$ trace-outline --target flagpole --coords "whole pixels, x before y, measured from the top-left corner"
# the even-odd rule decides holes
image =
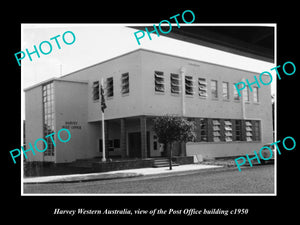
[[[242,118],[245,119],[246,119],[245,104],[245,92],[248,91],[247,88],[247,87],[243,90],[241,98],[242,106]],[[245,83],[245,81],[244,77],[241,81]],[[248,94],[249,96],[249,93]]]
[[[105,134],[104,119],[104,113],[101,109],[102,119],[102,162],[105,162],[106,161],[105,148]],[[103,78],[101,78],[101,87],[103,90]],[[102,95],[101,95],[101,98],[105,97]],[[102,103],[102,98],[101,100]],[[101,102],[100,104],[102,104]]]

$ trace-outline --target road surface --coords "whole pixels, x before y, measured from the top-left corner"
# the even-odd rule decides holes
[[[251,193],[274,194],[274,164],[268,165],[243,168],[241,172],[234,168],[218,170],[211,170],[188,172],[181,174],[176,174],[160,176],[148,176],[132,178],[109,180],[93,181],[89,182],[71,183],[41,184],[24,184],[24,194],[31,193],[67,193],[112,194],[116,193],[145,194],[149,193],[154,194],[180,194],[184,193],[193,194],[202,194],[221,193],[219,194],[235,193],[239,194]]]

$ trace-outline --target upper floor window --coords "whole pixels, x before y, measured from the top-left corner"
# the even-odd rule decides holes
[[[94,81],[96,82],[93,82],[92,90],[94,91],[92,93],[93,97],[94,102],[95,100],[99,100],[99,81]]]
[[[163,72],[157,71],[154,72],[155,86],[155,92],[162,92],[162,94],[165,90],[165,88],[164,77]]]
[[[114,94],[113,89],[113,77],[109,77],[108,79],[107,77],[106,84],[107,97],[113,97]]]
[[[218,95],[217,82],[216,80],[211,80],[211,94],[213,98],[218,98]]]
[[[121,92],[122,94],[126,94],[129,93],[129,73],[124,73],[123,75],[122,73],[121,80]]]
[[[253,102],[258,103],[259,101],[259,96],[258,87],[254,87],[252,88],[253,90]]]
[[[228,82],[223,82],[222,85],[222,91],[223,99],[224,99],[228,100],[229,98],[229,86]]]
[[[185,94],[188,95],[193,95],[194,93],[194,89],[193,91],[194,86],[193,77],[191,76],[185,76]]]
[[[234,100],[240,100],[240,97],[237,90],[235,86],[236,83],[234,83],[233,86],[234,94],[233,92]],[[238,88],[241,88],[239,86],[238,84]]]
[[[202,97],[206,98],[207,96],[207,83],[205,79],[203,78],[198,78],[198,92],[200,97]]]
[[[244,101],[250,102],[248,101],[250,101],[249,92],[249,88],[247,85],[243,91],[244,97]]]
[[[172,72],[170,76],[171,88],[171,93],[175,94],[179,94],[180,92],[180,79],[178,74],[173,74]]]

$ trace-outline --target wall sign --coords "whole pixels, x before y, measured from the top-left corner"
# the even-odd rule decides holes
[[[78,125],[78,121],[65,121],[64,126],[63,124],[62,128],[71,129],[80,129],[81,131],[81,127],[82,126]]]

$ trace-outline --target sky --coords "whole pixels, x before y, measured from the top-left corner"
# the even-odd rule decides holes
[[[54,77],[58,77],[97,63],[140,48],[147,49],[203,61],[237,68],[260,73],[267,70],[273,74],[270,70],[275,64],[242,56],[186,42],[170,38],[167,36],[161,36],[151,35],[152,39],[151,41],[146,34],[143,39],[140,39],[141,45],[138,45],[134,35],[137,30],[132,28],[125,27],[124,24],[22,24],[21,29],[21,47],[20,51],[25,51],[26,48],[30,52],[34,51],[34,45],[38,48],[39,44],[44,41],[49,41],[52,45],[52,52],[47,55],[40,54],[40,58],[35,54],[31,54],[32,60],[31,62],[27,55],[21,62],[22,91],[28,87]],[[62,39],[62,35],[67,31],[72,31],[76,38],[75,42],[70,45],[66,45]],[[61,36],[57,38],[62,49],[58,49],[54,40],[49,39],[58,35]],[[276,79],[273,79],[271,86],[271,92],[275,94],[275,85]],[[21,100],[23,112],[24,110],[24,91]],[[145,26],[154,24],[127,24],[127,26],[132,25],[138,25]],[[47,44],[43,44],[43,50],[47,52]],[[66,36],[66,40],[71,41],[72,39],[70,35]],[[198,26],[201,24],[188,24],[191,26]],[[22,111],[22,117],[24,118],[24,114]],[[173,27],[178,26],[174,23]]]

